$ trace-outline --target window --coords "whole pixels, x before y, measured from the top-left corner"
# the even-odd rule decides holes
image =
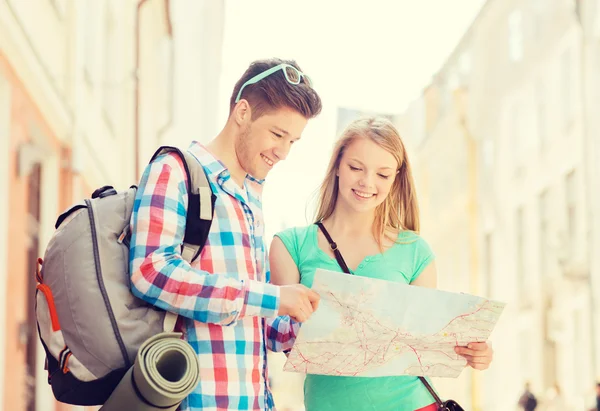
[[[120,66],[119,51],[120,53],[119,45],[116,20],[113,12],[108,2],[105,4],[104,23],[104,45],[103,49],[104,61],[102,87],[103,105],[106,118],[113,133],[117,122],[117,116],[119,112],[119,93],[120,87],[118,75]]]
[[[532,0],[531,9],[532,9],[531,26],[532,37],[534,41],[538,41],[542,39],[542,33],[544,25],[545,9],[546,5],[545,0]]]
[[[164,36],[159,43],[156,52],[157,80],[157,94],[158,98],[161,103],[158,107],[160,107],[159,114],[158,123],[161,127],[167,124],[170,118],[170,112],[172,103],[173,83],[173,68],[172,64],[173,58],[173,46],[171,38],[168,36]]]
[[[526,142],[522,131],[522,112],[521,114],[522,106],[518,103],[514,103],[510,109],[508,122],[510,135],[508,141],[512,141],[515,152],[514,160],[515,162],[515,168],[518,175],[521,170],[525,156]]]
[[[488,298],[492,298],[493,272],[493,266],[494,262],[493,255],[493,237],[491,233],[487,233],[484,238],[484,283],[484,290],[485,294]]]
[[[572,242],[575,238],[577,230],[577,214],[576,179],[576,175],[574,170],[566,175],[565,184],[565,196],[567,220],[567,227],[568,241]]]
[[[494,141],[490,138],[485,138],[482,142],[482,149],[481,147],[482,152],[483,164],[485,170],[488,171],[492,169],[494,165],[495,159],[495,150]]]
[[[49,0],[56,11],[56,12],[59,18],[61,19],[65,17],[67,8],[67,1],[65,0]]]
[[[563,127],[566,129],[570,127],[574,116],[573,95],[572,91],[577,87],[573,74],[573,69],[572,54],[570,49],[566,49],[562,54],[560,58],[560,100],[563,122]]]
[[[510,15],[508,21],[508,45],[509,57],[510,61],[514,62],[518,62],[522,60],[523,56],[523,29],[522,14],[520,10],[514,10]]]
[[[471,73],[472,65],[471,53],[465,52],[463,53],[462,53],[459,59],[459,71],[461,75],[467,75]]]
[[[515,247],[517,283],[517,293],[519,300],[523,301],[523,297],[526,295],[527,277],[525,266],[525,230],[524,211],[522,207],[520,207],[516,210],[515,219],[515,237],[516,235]]]
[[[85,4],[84,38],[84,75],[89,84],[96,85],[99,81],[99,61],[99,50],[98,50],[100,26],[100,13],[102,9],[100,1],[94,0],[87,0]]]
[[[549,274],[549,266],[548,261],[549,257],[548,253],[549,251],[548,243],[549,227],[548,192],[549,191],[545,190],[540,194],[538,202],[539,212],[539,245],[540,267],[540,271],[542,280],[548,278]]]
[[[535,87],[535,97],[537,129],[540,151],[544,151],[547,145],[548,134],[546,122],[547,121],[546,114],[547,111],[546,106],[546,95],[542,81],[538,80]]]

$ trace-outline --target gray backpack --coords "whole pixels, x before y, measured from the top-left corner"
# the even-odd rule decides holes
[[[57,400],[74,405],[102,405],[134,362],[138,349],[146,339],[174,326],[176,316],[156,308],[133,296],[130,290],[129,261],[130,220],[137,188],[133,186],[125,191],[118,192],[110,186],[104,186],[93,193],[92,198],[75,205],[59,216],[55,226],[56,230],[47,247],[44,258],[38,260],[36,303],[36,313],[39,336],[45,350],[49,383]],[[189,263],[197,258],[207,238],[211,226],[215,199],[200,162],[189,153],[167,146],[160,148],[153,156],[151,162],[160,155],[171,152],[180,156],[186,169],[189,201],[182,255]]]

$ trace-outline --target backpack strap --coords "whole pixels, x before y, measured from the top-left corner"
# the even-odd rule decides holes
[[[182,257],[191,264],[198,257],[208,237],[212,220],[216,197],[212,192],[209,182],[202,166],[198,160],[192,154],[187,151],[182,151],[175,147],[169,146],[161,146],[155,153],[150,161],[154,161],[158,156],[169,153],[175,153],[182,159],[187,177],[188,205],[186,217],[186,225],[182,248]]]
[[[212,191],[206,175],[204,169],[196,158],[187,151],[183,151],[183,157],[188,167],[189,179],[192,183],[191,188],[188,192],[190,199],[188,203],[188,210],[186,218],[186,227],[182,252],[182,257],[190,263],[196,259],[199,255],[201,250],[207,239],[213,215],[214,200]]]
[[[182,248],[182,258],[191,264],[199,255],[208,237],[212,221],[216,197],[212,191],[203,167],[200,163],[192,154],[187,151],[182,151],[175,147],[169,146],[161,146],[155,153],[150,161],[154,161],[158,156],[169,153],[174,153],[178,155],[183,162],[187,178],[188,206],[186,217],[186,225]],[[173,332],[175,328],[178,315],[167,310],[163,322],[163,330],[166,332]]]

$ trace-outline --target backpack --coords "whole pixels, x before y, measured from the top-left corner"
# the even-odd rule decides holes
[[[43,260],[38,258],[36,301],[35,310],[39,336],[45,351],[49,382],[56,400],[73,405],[103,405],[129,368],[134,364],[138,349],[148,338],[162,332],[164,327],[174,327],[176,315],[161,310],[135,297],[130,290],[129,257],[130,221],[137,189],[134,185],[127,190],[118,192],[111,186],[105,186],[93,192],[91,198],[73,206],[58,217],[55,226],[56,230],[48,244]],[[183,161],[187,175],[188,207],[182,256],[190,263],[198,257],[208,235],[212,221],[215,198],[202,166],[196,158],[173,147],[163,146],[157,150],[150,162],[165,153],[176,153]]]

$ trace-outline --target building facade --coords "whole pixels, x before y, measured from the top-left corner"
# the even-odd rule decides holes
[[[187,105],[189,83],[202,77],[203,99],[217,101],[216,87],[206,88],[209,76],[217,76],[220,65],[220,36],[224,19],[221,6],[200,2],[157,0],[30,0],[1,0],[0,6],[0,185],[8,189],[0,202],[0,297],[3,307],[0,311],[0,410],[37,411],[84,410],[54,402],[44,369],[44,353],[38,341],[34,312],[35,281],[34,276],[37,257],[43,256],[46,245],[53,234],[56,217],[71,204],[91,195],[93,189],[108,184],[122,190],[135,183],[154,150],[161,144],[185,144],[194,137],[184,121],[180,128],[174,113],[175,104]],[[185,37],[187,27],[198,27],[198,17],[203,24],[210,22],[211,47],[197,50],[190,46],[196,41]],[[180,75],[176,82],[177,54],[201,63],[206,74]],[[177,13],[181,37],[175,41],[172,13]],[[175,138],[174,130],[187,136],[180,141]],[[200,114],[195,120],[205,125]],[[186,15],[187,5],[192,10]]]
[[[563,409],[582,410],[589,406],[595,379],[600,377],[598,362],[598,285],[600,278],[597,253],[599,204],[597,196],[599,135],[593,110],[599,108],[598,63],[598,1],[488,0],[460,44],[404,119],[408,133],[416,138],[416,174],[422,200],[424,235],[429,236],[438,256],[440,286],[448,290],[456,287],[508,303],[493,336],[495,359],[490,369],[463,383],[471,389],[472,410],[512,410],[527,381],[541,402],[551,403],[558,389],[565,404]],[[460,78],[466,67],[468,76]]]

